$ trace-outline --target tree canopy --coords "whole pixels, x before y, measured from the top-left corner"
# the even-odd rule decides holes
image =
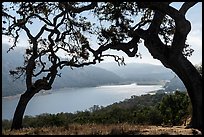
[[[124,64],[124,58],[116,55],[105,54],[102,52],[110,49],[121,50],[131,57],[139,56],[138,51],[138,44],[143,42],[139,39],[145,37],[136,33],[148,28],[151,30],[151,35],[158,34],[165,46],[160,49],[164,52],[171,47],[174,48],[178,47],[176,38],[172,36],[176,31],[175,23],[179,24],[180,21],[174,21],[178,19],[187,22],[187,26],[190,25],[188,21],[184,20],[183,16],[178,17],[172,14],[179,12],[167,5],[171,2],[161,4],[133,2],[65,2],[14,2],[10,4],[5,2],[2,6],[3,24],[2,31],[3,35],[12,36],[14,39],[14,45],[9,50],[14,48],[17,44],[20,35],[22,31],[25,31],[30,45],[26,50],[25,63],[23,67],[18,67],[17,71],[9,71],[13,74],[21,74],[26,71],[26,66],[28,66],[28,60],[30,59],[35,67],[40,67],[40,69],[29,70],[33,73],[32,76],[37,76],[43,73],[50,73],[52,68],[61,69],[65,66],[69,66],[78,67],[91,64],[102,61],[104,57],[109,56],[114,57],[117,62]],[[181,52],[187,56],[192,54],[193,50],[189,48],[189,45],[185,43],[184,47],[179,47]],[[149,8],[159,8],[163,11],[169,13],[162,15],[161,19],[158,18],[160,14]],[[186,8],[196,3],[189,4],[184,4],[180,10],[185,16]],[[152,22],[158,22],[155,20],[160,20],[161,24],[159,29],[155,31],[156,28]],[[32,24],[39,25],[38,31],[35,32],[31,32]],[[66,59],[62,60],[57,53],[61,51],[66,54]],[[162,8],[166,6],[169,10]],[[96,43],[92,41],[96,39]],[[48,75],[46,79],[50,79]],[[51,64],[48,65],[48,60]],[[41,58],[44,56],[48,58]]]

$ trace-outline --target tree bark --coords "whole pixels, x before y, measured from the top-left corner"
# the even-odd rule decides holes
[[[203,124],[202,113],[202,77],[197,70],[193,64],[186,58],[182,55],[181,55],[176,59],[171,59],[169,63],[169,68],[171,68],[178,76],[183,82],[186,88],[191,101],[192,107],[192,117],[190,125],[187,126],[189,127],[198,129],[202,129]]]
[[[22,127],[22,123],[23,117],[26,107],[28,103],[31,99],[37,92],[34,90],[28,91],[28,90],[23,94],[22,94],[19,101],[15,111],[12,123],[11,130],[15,129],[18,130],[16,129],[21,129]]]
[[[144,43],[147,48],[153,57],[154,58],[160,60],[165,67],[169,68],[177,74],[184,84],[186,88],[191,101],[192,107],[192,117],[190,125],[186,126],[189,127],[199,129],[202,131],[203,122],[202,119],[202,77],[199,73],[198,71],[195,67],[181,52],[178,56],[178,54],[175,54],[174,50],[166,48],[165,47],[159,39],[158,37],[154,36],[148,36],[147,34],[147,36]]]

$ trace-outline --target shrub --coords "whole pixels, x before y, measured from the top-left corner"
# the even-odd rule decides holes
[[[179,125],[183,124],[182,123],[182,118],[190,114],[189,109],[188,109],[190,104],[190,100],[188,96],[187,97],[187,93],[183,92],[176,91],[174,94],[170,94],[164,97],[161,102],[159,106],[159,109],[161,113],[163,116],[163,120],[164,124]]]

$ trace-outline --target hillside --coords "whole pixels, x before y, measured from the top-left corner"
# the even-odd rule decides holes
[[[169,69],[168,69],[163,66],[159,65],[136,63],[128,63],[127,65],[123,66],[118,66],[117,63],[100,63],[102,64],[97,64],[97,66],[112,72],[118,75],[123,78],[127,81],[133,81],[137,83],[138,84],[156,84],[160,83],[161,85],[161,81],[169,80],[173,78],[174,77],[174,73]]]
[[[171,70],[164,67],[165,66],[148,64],[134,63],[130,63],[124,66],[118,66],[117,63],[103,63],[95,65],[97,66],[110,71],[118,75],[127,81],[132,81],[137,83],[138,84],[164,84],[163,88],[165,89],[158,92],[171,92],[177,90],[182,91],[186,91],[186,89],[183,83],[179,77]]]
[[[90,87],[102,85],[111,84],[115,84],[119,83],[123,81],[123,79],[117,75],[111,72],[104,69],[92,66],[88,66],[88,67],[71,69],[70,68],[66,68],[61,71],[62,75],[62,77],[57,77],[55,82],[53,85],[53,89],[61,88],[66,87]]]
[[[165,84],[164,87],[166,92],[176,91],[177,90],[182,91],[186,91],[185,85],[183,83],[176,75],[175,77]]]
[[[13,77],[10,76],[9,73],[10,70],[16,68],[14,67],[22,66],[23,64],[23,58],[24,60],[23,53],[23,48],[15,48],[15,50],[11,50],[11,51],[7,53],[7,51],[9,47],[10,46],[6,44],[2,44],[2,96],[7,96],[14,95],[22,93],[25,89],[25,81],[23,77],[18,80],[14,81]]]
[[[76,68],[72,69],[68,67],[58,72],[62,74],[61,77],[57,77],[53,85],[53,89],[55,89],[67,87],[87,87],[94,86],[111,84],[115,84],[119,83],[123,81],[123,79],[114,73],[104,69],[92,66],[87,66],[89,67],[80,68]],[[12,52],[6,53],[6,50],[7,52],[9,46],[5,44],[3,44],[2,49],[2,78],[2,96],[10,96],[14,95],[19,94],[25,91],[25,80],[23,77],[13,82],[13,78],[9,75],[9,70],[14,69],[19,66],[23,65],[23,55],[24,49],[22,48],[15,48],[15,50],[10,51]]]

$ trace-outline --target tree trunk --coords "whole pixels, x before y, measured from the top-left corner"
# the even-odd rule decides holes
[[[140,31],[145,34],[142,35],[146,35],[144,38],[144,44],[147,48],[153,57],[154,58],[160,60],[165,67],[169,68],[175,72],[182,81],[184,84],[186,88],[191,101],[192,107],[192,117],[190,125],[187,127],[190,127],[203,130],[202,129],[203,124],[202,117],[202,77],[199,73],[197,69],[195,67],[182,53],[178,54],[175,51],[176,49],[173,50],[165,46],[160,40],[157,36],[150,34],[150,35],[144,31]]]
[[[12,123],[11,130],[15,129],[19,129],[22,128],[22,123],[23,117],[26,107],[28,103],[35,94],[36,93],[38,92],[35,92],[31,90],[32,91],[27,91],[23,94],[21,96],[15,111]]]
[[[197,70],[193,64],[186,58],[182,55],[175,59],[175,58],[170,61],[169,62],[169,68],[171,68],[178,76],[183,82],[186,88],[191,101],[192,107],[192,117],[190,125],[187,126],[189,127],[199,129],[203,130],[202,129],[203,123],[202,118],[203,114],[202,116],[202,77]]]

